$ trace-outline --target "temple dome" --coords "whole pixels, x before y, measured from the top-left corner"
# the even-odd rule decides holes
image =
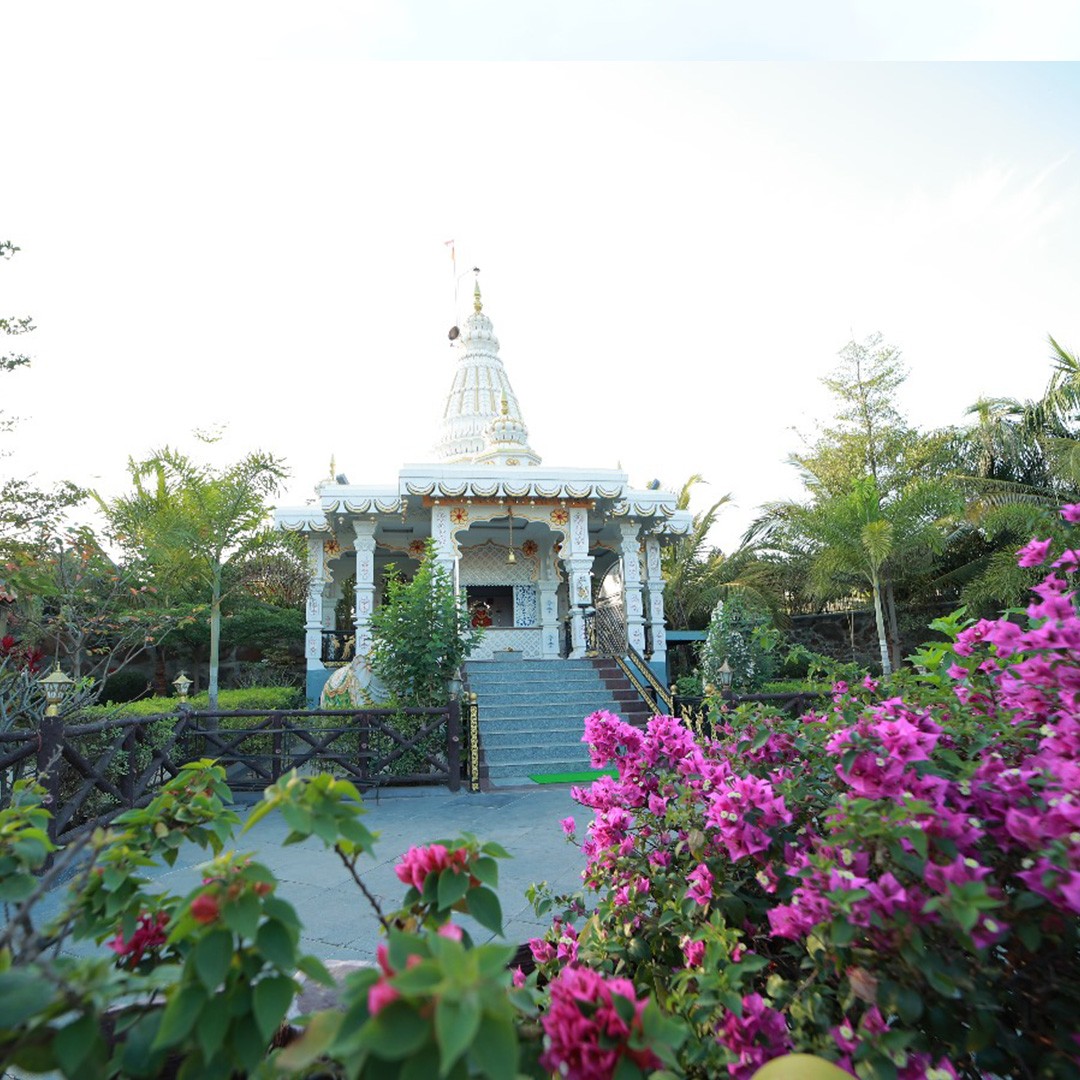
[[[527,429],[522,418],[519,404],[499,355],[499,344],[490,319],[483,311],[478,282],[474,292],[474,307],[454,345],[456,353],[456,372],[445,405],[439,440],[434,448],[437,458],[452,463],[479,462],[509,464],[539,464],[541,459],[528,445]]]

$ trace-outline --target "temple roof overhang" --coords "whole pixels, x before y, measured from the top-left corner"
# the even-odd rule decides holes
[[[422,505],[479,501],[586,503],[610,517],[648,522],[653,533],[682,535],[691,529],[692,514],[678,508],[676,494],[667,491],[631,488],[626,472],[619,470],[514,466],[479,468],[474,463],[460,464],[409,464],[401,469],[397,485],[322,483],[318,489],[318,502],[305,507],[279,508],[275,514],[275,526],[289,532],[331,532],[333,518],[355,516],[378,517],[399,515],[405,510]]]

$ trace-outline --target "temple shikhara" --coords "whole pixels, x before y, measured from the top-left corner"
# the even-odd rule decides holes
[[[665,678],[664,582],[661,573],[661,547],[689,529],[691,514],[677,508],[673,492],[632,488],[621,470],[546,465],[534,450],[476,282],[472,314],[452,337],[456,362],[438,437],[430,463],[405,465],[391,484],[350,484],[343,474],[321,482],[310,505],[276,510],[276,526],[307,536],[312,577],[307,601],[305,649],[309,700],[317,700],[331,674],[345,668],[361,689],[366,684],[365,661],[370,649],[369,619],[383,592],[383,574],[388,563],[406,575],[417,566],[428,538],[466,600],[474,622],[487,630],[470,660],[567,661],[599,654],[632,656],[645,661],[661,681]]]

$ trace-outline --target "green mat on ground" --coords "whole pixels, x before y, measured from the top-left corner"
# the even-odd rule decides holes
[[[569,782],[580,783],[586,783],[591,782],[603,776],[616,777],[617,771],[613,769],[608,769],[542,774],[530,774],[528,778],[532,781],[539,784],[565,783]]]

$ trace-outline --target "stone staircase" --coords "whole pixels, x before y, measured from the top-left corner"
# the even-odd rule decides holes
[[[481,760],[481,778],[496,786],[527,782],[529,774],[590,770],[587,746],[582,742],[584,717],[600,709],[611,711],[630,723],[643,724],[652,714],[613,660],[529,660],[500,658],[490,661],[472,661],[465,664],[465,677],[468,690],[478,695]]]

